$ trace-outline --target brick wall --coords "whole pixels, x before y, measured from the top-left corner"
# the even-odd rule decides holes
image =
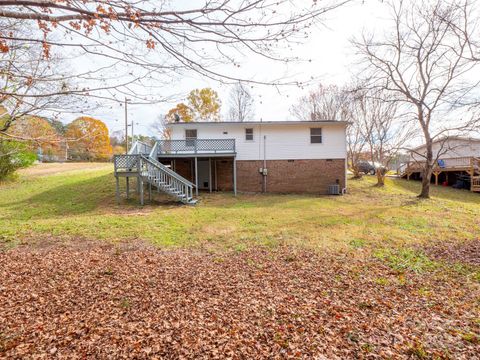
[[[237,161],[237,190],[245,192],[259,192],[263,191],[262,180],[263,182],[263,176],[259,172],[259,168],[263,167],[263,162],[254,160],[250,161]]]
[[[345,160],[341,159],[325,160],[314,160],[267,160],[268,175],[267,180],[267,192],[282,193],[311,193],[326,194],[328,185],[335,184],[338,178],[341,188],[345,188]],[[241,192],[263,192],[263,177],[259,172],[259,168],[263,167],[263,161],[237,161],[237,190]],[[218,158],[212,160],[212,172],[214,189],[221,191],[233,191],[233,160],[229,158]],[[192,171],[192,159],[175,159],[175,170],[182,176],[195,183]]]
[[[194,183],[194,175],[192,172],[192,164],[193,160],[189,159],[175,159],[175,171],[180,175],[186,179]]]
[[[267,192],[286,193],[318,193],[323,194],[327,193],[328,185],[335,184],[338,178],[341,188],[345,187],[345,159],[334,159],[332,160],[267,160],[267,167],[268,171],[267,182]],[[262,191],[262,176],[257,169],[263,167],[263,161],[237,161],[237,187],[238,191],[252,192],[258,192]]]
[[[212,165],[214,167],[214,186],[215,184],[215,174],[216,176],[216,190],[221,191],[233,191],[233,159],[214,159]],[[216,175],[215,173],[216,168]]]

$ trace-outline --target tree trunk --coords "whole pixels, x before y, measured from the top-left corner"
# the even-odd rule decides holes
[[[431,113],[428,113],[425,118],[422,107],[419,104],[417,108],[418,112],[418,119],[422,127],[425,139],[426,151],[426,159],[425,166],[423,170],[422,181],[422,188],[418,198],[426,199],[430,198],[430,186],[431,178],[433,170],[433,143],[430,134],[429,129],[429,125],[431,117]]]
[[[422,188],[420,193],[417,197],[422,198],[426,199],[430,198],[430,187],[432,172],[432,165],[430,164],[426,164],[423,173],[422,184]]]
[[[428,135],[426,138],[426,150],[427,150],[425,166],[423,170],[422,183],[422,188],[420,193],[417,197],[426,199],[430,198],[430,188],[431,178],[433,170],[433,156],[432,141]]]
[[[354,165],[353,167],[352,165],[353,179],[360,179],[362,178],[362,174],[359,170],[358,166],[356,165]]]
[[[377,183],[375,186],[379,187],[383,187],[385,184],[385,179],[387,172],[387,168],[381,167],[379,168],[378,168],[376,172],[377,178]]]

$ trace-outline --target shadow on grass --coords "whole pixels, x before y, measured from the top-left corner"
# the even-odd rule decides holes
[[[338,197],[325,195],[302,193],[294,194],[272,193],[239,193],[236,197],[232,192],[219,193],[200,193],[199,200],[199,204],[206,207],[215,208],[241,209],[250,208],[263,208],[288,207],[305,206],[305,201],[313,201],[317,200],[324,201],[330,201],[334,200]]]
[[[32,196],[20,201],[7,203],[0,206],[3,209],[13,214],[16,220],[43,219],[67,215],[72,215],[88,213],[93,211],[106,203],[114,204],[115,198],[115,190],[114,179],[112,173],[103,175],[82,180],[68,182],[58,186],[49,187],[47,191],[39,192]]]

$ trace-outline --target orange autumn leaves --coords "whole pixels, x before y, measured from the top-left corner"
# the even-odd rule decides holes
[[[26,116],[20,119],[17,119],[9,130],[8,134],[13,136],[14,138],[18,138],[28,143],[30,150],[36,153],[40,148],[43,154],[54,155],[60,155],[63,151],[64,141],[61,134],[58,133],[47,119],[36,116]]]
[[[68,146],[68,157],[72,160],[103,161],[111,159],[113,153],[110,141],[108,128],[101,120],[86,116],[78,118],[67,126],[64,133],[55,128],[50,121],[44,118],[35,116],[27,116],[16,120],[7,133],[12,136],[29,144],[31,151],[37,152],[39,149],[45,155],[55,156],[60,158],[64,157]]]
[[[187,98],[188,105],[184,103],[179,103],[176,107],[171,109],[166,116],[168,122],[175,122],[175,115],[177,114],[182,122],[201,121],[219,121],[220,115],[221,102],[217,92],[210,88],[206,88],[202,89],[195,89],[190,92]]]
[[[111,158],[113,152],[110,140],[107,126],[100,120],[90,117],[85,116],[75,120],[67,127],[66,136],[69,140],[69,145],[71,157],[74,159],[91,161],[94,160],[107,160]]]

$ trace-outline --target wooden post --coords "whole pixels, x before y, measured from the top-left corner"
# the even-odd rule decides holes
[[[213,159],[209,158],[209,192],[212,193],[212,160]]]
[[[198,196],[199,191],[198,188],[198,159],[199,158],[195,157],[195,177],[196,193],[197,198]]]
[[[214,169],[215,185],[215,191],[218,191],[218,182],[217,165],[217,159],[215,159],[214,162]]]
[[[149,200],[151,203],[152,199],[152,185],[150,180],[149,185]]]
[[[234,193],[235,197],[237,195],[237,191],[236,176],[236,157],[234,157],[233,160],[233,179]]]
[[[129,176],[127,176],[126,179],[126,194],[128,200],[129,198]]]
[[[435,185],[438,186],[438,179],[439,173],[438,172],[434,172],[435,180]]]
[[[407,174],[407,181],[411,180],[410,179],[411,174],[409,171]]]
[[[137,182],[138,184],[140,196],[140,203],[143,207],[144,203],[144,199],[143,184],[143,180],[141,176],[139,176],[137,177],[138,181]]]
[[[119,182],[119,178],[120,177],[116,176],[116,201],[118,205],[120,202],[120,197]]]
[[[140,203],[143,207],[144,203],[144,197],[142,171],[142,159],[140,155],[138,155],[137,158],[137,190],[140,196]]]

